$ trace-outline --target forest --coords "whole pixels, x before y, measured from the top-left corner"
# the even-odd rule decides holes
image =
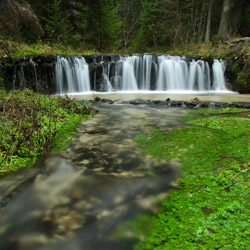
[[[175,51],[178,47],[187,48],[191,44],[225,41],[233,37],[241,37],[250,36],[250,2],[246,0],[136,0],[45,0],[28,0],[24,1],[14,0],[0,0],[0,39],[10,39],[31,44],[39,42],[49,43],[56,43],[101,53],[108,53],[115,52],[124,53],[147,52],[163,52],[169,50]]]

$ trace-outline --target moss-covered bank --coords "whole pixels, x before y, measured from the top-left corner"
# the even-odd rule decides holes
[[[135,250],[156,249],[170,250],[175,249],[225,249],[229,250],[238,249],[249,249],[250,221],[249,189],[250,185],[249,175],[250,167],[250,112],[237,113],[243,111],[238,109],[226,109],[222,110],[205,110],[197,111],[201,115],[187,118],[183,121],[190,123],[191,127],[176,129],[166,132],[157,130],[150,133],[141,135],[137,139],[146,154],[150,154],[160,161],[175,158],[180,158],[183,167],[182,178],[178,180],[179,189],[171,192],[169,197],[163,204],[157,215],[152,219],[146,222],[152,225],[144,241],[135,246]]]
[[[92,108],[85,105],[81,105],[67,98],[59,97],[49,97],[26,89],[23,91],[12,91],[8,93],[4,91],[0,91],[0,164],[0,174],[4,174],[33,164],[38,159],[44,155],[50,150],[53,140],[55,139],[54,147],[56,148],[61,147],[76,128],[79,122],[83,119],[89,118],[92,114]]]

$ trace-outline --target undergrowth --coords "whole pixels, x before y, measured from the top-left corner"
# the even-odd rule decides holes
[[[182,178],[178,180],[179,189],[171,192],[168,199],[163,203],[161,209],[149,223],[152,227],[147,234],[145,240],[135,246],[134,250],[156,249],[160,250],[185,249],[191,250],[196,249],[223,249],[227,250],[240,249],[249,249],[250,225],[250,181],[249,177],[250,169],[250,113],[234,114],[243,111],[234,109],[231,114],[222,115],[223,111],[230,114],[229,110],[206,110],[196,112],[200,114],[218,113],[213,115],[195,116],[183,119],[193,126],[179,129],[174,129],[167,132],[156,130],[150,133],[141,135],[136,139],[143,149],[145,153],[153,156],[159,161],[168,160],[172,158],[179,158],[182,163]]]
[[[7,173],[32,164],[39,158],[48,152],[54,138],[62,137],[56,140],[55,148],[61,147],[66,140],[68,135],[73,132],[81,119],[88,118],[92,113],[92,109],[84,105],[80,105],[66,97],[49,97],[26,89],[23,91],[14,90],[8,93],[4,91],[0,91],[0,174]]]
[[[86,55],[91,54],[97,54],[97,52],[93,50],[87,50],[83,48],[79,47],[80,48],[75,48],[71,46],[67,46],[59,43],[49,43],[39,42],[31,44],[23,43],[15,41],[3,39],[0,39],[0,59],[6,57],[15,58],[13,59],[18,59],[25,56],[32,55],[42,55],[40,54],[49,55],[54,54],[54,55],[58,54],[77,55],[82,54]]]

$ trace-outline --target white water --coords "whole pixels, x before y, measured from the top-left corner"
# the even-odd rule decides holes
[[[214,61],[213,67],[213,71],[214,79],[213,88],[216,90],[226,90],[226,84],[224,76],[225,69],[226,67],[225,63],[221,60],[220,61],[216,59]]]
[[[215,92],[227,91],[224,75],[226,65],[224,61],[215,59],[210,71],[209,63],[201,60],[188,62],[185,56],[155,55],[146,55],[120,56],[118,59],[112,58],[110,62],[104,62],[102,57],[100,63],[102,66],[101,79],[95,68],[91,80],[88,65],[83,57],[59,57],[56,66],[57,93],[80,93],[93,91],[109,93],[114,92],[134,92],[141,91],[141,92],[153,90],[156,94],[157,91],[178,92],[200,92],[217,91]],[[94,59],[94,65],[98,64]]]
[[[56,76],[57,88],[57,92],[60,93],[85,92],[90,91],[90,85],[89,72],[88,65],[83,57],[69,57],[71,58],[58,57],[56,67]]]

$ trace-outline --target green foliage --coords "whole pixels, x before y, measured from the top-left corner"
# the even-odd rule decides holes
[[[169,26],[173,25],[175,17],[174,8],[174,3],[170,0],[168,4],[166,1],[159,1],[143,0],[142,2],[143,10],[140,16],[140,29],[135,41],[134,40],[133,49],[136,52],[149,51],[153,49],[154,51],[158,51],[159,47],[163,45],[163,42],[165,47],[170,45],[172,37],[172,29],[168,30]],[[168,20],[166,19],[167,15],[171,18]]]
[[[214,42],[222,41],[221,40],[221,38],[219,34],[217,34],[213,36],[211,40]]]
[[[45,27],[45,31],[47,34],[47,39],[50,41],[66,43],[69,39],[72,39],[71,34],[72,36],[72,27],[70,27],[68,20],[70,16],[70,12],[68,11],[62,11],[62,0],[54,0],[45,7],[48,17],[42,17],[42,18],[46,23]]]
[[[189,113],[192,114],[202,114],[206,115],[211,114],[223,114],[234,113],[238,113],[247,112],[248,110],[248,109],[232,107],[228,107],[228,108],[217,109],[205,108],[197,110],[190,110]],[[193,119],[193,117],[189,118],[184,118],[183,121],[187,120],[188,119]]]
[[[115,233],[116,237],[121,240],[126,239],[128,235],[133,235],[134,238],[144,238],[146,233],[149,233],[149,231],[151,228],[151,222],[152,218],[148,215],[144,214],[139,214],[139,215],[132,219],[128,221],[126,221],[120,224],[118,228],[116,228]]]
[[[182,161],[183,169],[182,177],[179,181],[179,189],[170,193],[169,197],[163,204],[159,213],[152,220],[153,227],[144,241],[135,246],[135,250],[156,249],[237,249],[248,249],[249,225],[250,209],[249,202],[250,140],[249,136],[250,126],[249,113],[233,114],[242,110],[232,110],[232,115],[221,115],[186,118],[186,120],[193,125],[192,127],[177,129],[166,132],[157,130],[150,133],[141,135],[137,139],[146,153],[152,155],[160,161],[178,157]],[[223,110],[216,113],[223,113]],[[229,110],[225,110],[227,114]]]
[[[225,60],[226,56],[226,52],[225,51],[221,51],[217,54],[217,58],[224,58]]]
[[[180,1],[170,0],[143,0],[139,1],[133,0],[57,0],[28,0],[24,1],[12,0],[5,1],[0,1],[0,35],[6,35],[8,39],[14,37],[28,43],[32,43],[37,42],[40,38],[44,41],[57,42],[77,47],[81,44],[90,49],[106,52],[118,51],[122,48],[125,53],[129,50],[133,52],[159,51],[164,52],[171,49],[175,51],[177,47],[187,48],[190,44],[200,43],[204,41],[207,22],[209,1],[193,0],[184,0]],[[230,8],[230,32],[236,36],[249,36],[249,30],[250,20],[249,16],[250,8],[250,3],[246,0],[240,0],[236,1],[232,1]],[[222,0],[213,1],[211,20],[211,34],[213,43],[221,40],[220,36],[217,36],[221,17],[223,2]]]
[[[118,15],[118,7],[114,5],[112,0],[101,0],[91,3],[91,9],[89,15],[90,20],[88,40],[91,43],[95,45],[99,52],[108,52],[117,51],[120,45],[121,41],[119,37],[120,33],[121,21]]]
[[[53,139],[56,135],[57,140],[55,145],[58,147],[61,133],[63,138],[67,132],[74,131],[77,124],[85,115],[89,116],[91,113],[91,109],[84,105],[80,105],[73,101],[67,98],[59,97],[50,98],[27,89],[23,91],[12,91],[8,94],[2,90],[0,93],[0,117],[1,121],[0,126],[0,173],[8,173],[6,172],[14,171],[31,164],[43,155],[47,153],[50,148]],[[61,131],[59,135],[57,134]]]
[[[237,76],[236,83],[237,81],[237,88],[239,92],[244,93],[244,90],[249,88],[247,86],[249,85],[248,80],[245,75],[243,71],[242,71],[238,73]]]
[[[232,73],[235,75],[237,75],[241,70],[239,64],[236,62],[235,62],[232,69]]]

